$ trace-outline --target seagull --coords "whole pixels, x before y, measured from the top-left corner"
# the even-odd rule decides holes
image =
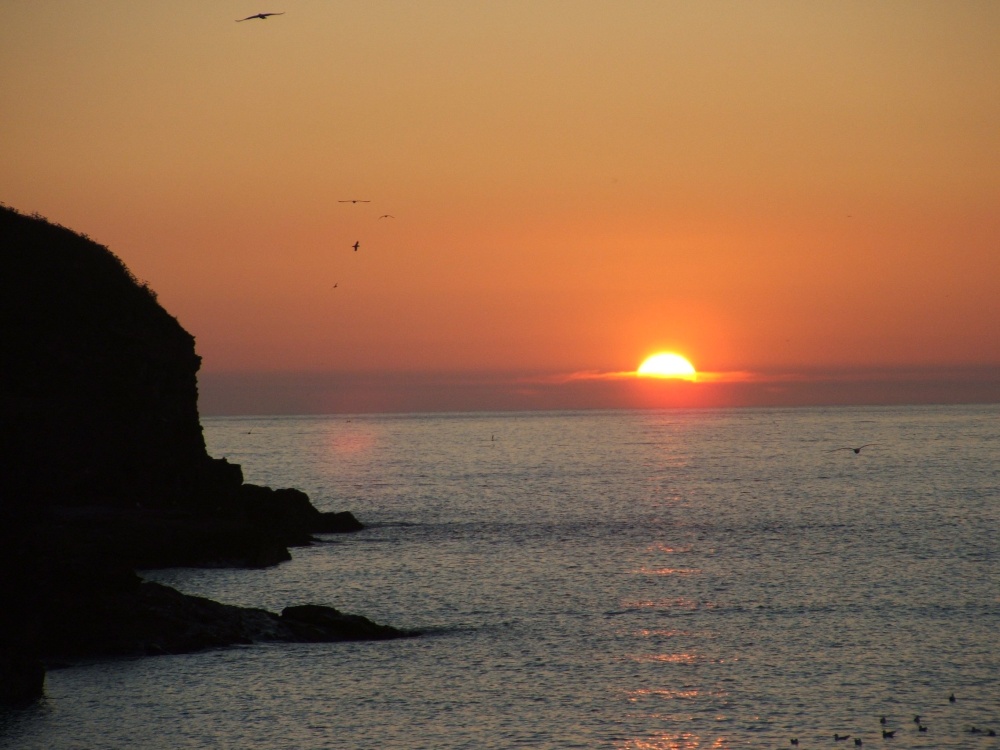
[[[877,443],[869,443],[871,444],[866,444],[859,447],[845,447],[837,448],[826,451],[827,452],[831,452],[843,450],[852,450],[855,454],[859,454],[862,449],[873,445],[877,445]]]
[[[269,16],[283,15],[284,12],[277,13],[271,12],[266,13],[260,13],[253,15],[247,17],[243,19],[238,19],[235,21],[240,22],[253,19],[257,19],[266,20]]]
[[[356,199],[347,199],[343,200],[338,200],[338,202],[345,203],[366,203],[371,202],[370,200]]]
[[[353,246],[352,246],[355,252],[359,249],[360,244],[359,241],[356,241]]]
[[[338,288],[338,284],[340,283],[335,283],[332,288],[334,289]]]
[[[380,216],[379,215],[378,219],[388,218],[392,219],[396,218],[393,215],[385,214]]]

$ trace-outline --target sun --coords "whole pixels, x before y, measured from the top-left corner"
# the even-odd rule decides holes
[[[647,358],[638,368],[637,375],[646,377],[673,378],[691,380],[695,380],[697,373],[692,364],[684,357],[678,354],[669,352],[655,354]]]

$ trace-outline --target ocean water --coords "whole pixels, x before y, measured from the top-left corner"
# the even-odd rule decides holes
[[[294,560],[267,570],[174,570],[145,572],[145,577],[226,602],[273,609],[307,601],[330,605],[425,635],[394,642],[303,645],[259,645],[185,655],[115,660],[52,671],[45,701],[28,710],[0,714],[0,746],[12,748],[436,748],[600,748],[619,749],[768,748],[854,747],[853,738],[875,747],[999,749],[999,738],[970,733],[971,727],[1000,731],[1000,406],[234,418],[203,420],[209,452],[241,464],[248,482],[302,488],[323,510],[352,510],[369,528],[293,551]],[[896,737],[883,740],[880,716]],[[869,444],[861,453],[834,448]]]

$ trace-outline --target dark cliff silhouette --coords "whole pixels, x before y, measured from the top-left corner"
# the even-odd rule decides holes
[[[169,653],[257,640],[328,640],[393,637],[404,633],[326,608],[290,608],[281,615],[223,605],[140,580],[134,569],[186,565],[270,565],[289,558],[288,547],[312,542],[314,533],[353,531],[362,527],[350,513],[319,513],[301,491],[244,485],[240,466],[207,455],[197,408],[197,374],[200,364],[192,338],[111,251],[59,225],[0,206],[0,327],[4,362],[0,375],[0,653],[0,704],[30,700],[41,691],[42,663],[100,655]]]

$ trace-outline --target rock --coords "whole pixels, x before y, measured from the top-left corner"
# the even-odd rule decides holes
[[[362,640],[380,640],[404,637],[415,634],[405,632],[389,626],[379,625],[362,616],[345,614],[334,608],[325,606],[310,604],[286,607],[281,613],[281,621],[296,635],[296,640],[319,641]]]
[[[314,534],[358,530],[362,525],[348,513],[320,513],[302,491],[246,485],[240,466],[208,456],[197,409],[199,358],[191,335],[158,303],[155,293],[106,248],[63,227],[0,205],[0,328],[3,332],[4,365],[0,370],[0,451],[5,464],[0,486],[0,703],[29,700],[40,695],[44,662],[106,655],[172,653],[264,640],[320,640],[397,637],[400,631],[325,608],[284,615],[222,604],[140,580],[135,569],[174,566],[266,566],[290,559],[289,546],[312,543]]]
[[[350,511],[343,511],[341,512],[329,512],[321,513],[319,521],[314,529],[314,533],[348,533],[362,530],[364,526]]]
[[[38,659],[0,644],[0,706],[19,707],[29,705],[44,696],[45,669]]]

